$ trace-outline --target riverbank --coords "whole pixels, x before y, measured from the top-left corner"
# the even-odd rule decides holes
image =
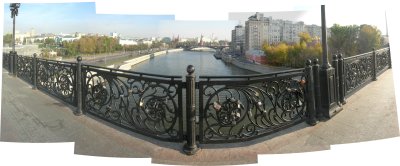
[[[222,55],[221,58],[225,63],[229,63],[236,66],[237,67],[248,70],[260,73],[267,73],[272,72],[285,70],[289,70],[291,68],[281,67],[269,66],[267,65],[257,64],[249,61],[244,57],[241,56],[233,57],[230,55]]]
[[[124,61],[122,65],[118,67],[120,68],[118,69],[129,70],[130,70],[132,66],[142,62],[149,59],[156,57],[160,55],[164,55],[173,52],[183,51],[183,49],[171,49],[173,50],[168,50],[156,52],[152,54],[149,54],[134,58],[130,60]],[[109,65],[112,66],[114,67],[114,65]]]

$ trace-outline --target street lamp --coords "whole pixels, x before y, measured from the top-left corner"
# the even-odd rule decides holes
[[[17,61],[16,54],[17,56],[15,49],[15,17],[18,16],[18,8],[20,7],[20,3],[11,3],[9,7],[10,7],[11,14],[11,18],[13,18],[13,30],[12,47],[12,52],[9,53],[12,55],[12,58],[10,58],[11,64],[11,74],[12,72],[13,76],[16,76],[16,59]]]
[[[20,3],[12,3],[10,4],[11,18],[13,18],[13,37],[12,50],[14,53],[15,49],[15,17],[18,16],[18,8],[20,7]]]

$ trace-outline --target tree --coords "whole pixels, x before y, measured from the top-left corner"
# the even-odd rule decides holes
[[[300,43],[305,42],[305,43],[309,43],[312,42],[312,38],[311,37],[308,33],[304,32],[302,32],[298,35],[300,38]]]
[[[51,46],[55,45],[55,40],[52,38],[47,38],[44,40],[44,44],[48,45],[46,46]]]
[[[331,32],[331,36],[328,40],[330,54],[340,53],[344,53],[345,56],[352,56],[358,54],[358,49],[357,40],[359,33],[359,31],[360,27],[356,25],[342,26],[339,25],[339,24],[335,24],[330,28]]]
[[[373,48],[377,49],[380,48],[381,44],[381,33],[379,29],[375,26],[368,25],[364,24],[365,25],[361,25],[360,28],[359,37],[357,41],[358,45],[358,51],[359,53],[363,53],[367,52],[372,51]]]
[[[12,34],[7,34],[3,36],[3,45],[4,47],[7,43],[10,47],[12,44]]]
[[[293,67],[304,67],[304,63],[306,59],[320,58],[322,54],[322,47],[319,40],[315,39],[312,39],[308,33],[300,33],[299,35],[300,39],[299,43],[288,45],[286,43],[282,42],[275,46],[273,46],[266,44],[263,45],[263,49],[267,59],[267,63],[271,65],[281,66],[283,65]]]
[[[276,46],[271,46],[267,44],[264,44],[263,49],[265,53],[268,63],[272,65],[276,65],[278,66],[282,65],[287,61],[288,55],[288,45],[285,43],[280,43]]]

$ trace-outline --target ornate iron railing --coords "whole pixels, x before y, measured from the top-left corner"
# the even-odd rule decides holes
[[[77,63],[55,61],[36,58],[36,54],[32,57],[17,56],[15,51],[11,54],[3,54],[3,68],[7,68],[12,75],[20,77],[39,89],[77,107],[76,114],[87,113],[93,115],[111,123],[141,134],[161,140],[180,142],[187,140],[183,149],[186,154],[194,154],[197,150],[197,140],[203,143],[239,142],[249,140],[276,132],[306,120],[311,125],[315,125],[318,119],[323,119],[323,111],[321,98],[335,97],[334,103],[345,104],[345,98],[358,90],[372,80],[376,80],[378,75],[391,67],[390,47],[343,59],[341,55],[333,57],[333,76],[330,83],[335,86],[330,94],[322,93],[320,84],[326,77],[320,71],[317,58],[312,64],[309,59],[304,69],[288,70],[274,73],[244,76],[201,76],[197,83],[193,65],[188,66],[185,82],[181,76],[168,76],[135,72],[88,65],[82,65],[81,58],[77,58]],[[13,57],[17,57],[17,61],[13,61]]]
[[[305,99],[305,88],[304,90],[305,80],[304,69],[299,70],[293,70],[284,72],[261,75],[224,77],[200,76],[199,88],[200,126],[200,143],[227,142],[236,142],[259,137],[282,129],[303,121],[306,119]]]
[[[76,88],[75,84],[76,74],[76,63],[63,62],[59,61],[55,61],[43,59],[37,59],[37,88],[57,97],[63,101],[76,106],[76,93],[75,88]]]
[[[181,76],[168,76],[156,75],[111,69],[87,65],[83,65],[82,69],[85,81],[83,87],[84,110],[89,113],[101,118],[105,120],[145,135],[164,140],[173,141],[183,141],[182,97],[182,83]]]
[[[360,89],[365,85],[373,80],[376,80],[376,77],[391,66],[390,56],[390,52],[389,48],[384,48],[379,50],[366,53],[350,57],[343,58],[344,76],[344,92],[345,96],[349,96]]]
[[[390,67],[390,52],[389,48],[384,48],[376,51],[376,55],[377,71],[376,70],[378,76],[379,75],[384,72],[384,71]]]
[[[10,66],[10,54],[6,53],[3,53],[3,69],[5,69],[9,70]]]
[[[345,84],[345,93],[348,94],[365,84],[371,81],[371,80],[373,76],[373,52],[368,52],[368,53],[346,58],[344,58]]]
[[[17,73],[18,77],[19,77],[31,84],[33,84],[33,72],[34,68],[33,67],[34,59],[31,57],[18,55],[17,58]]]

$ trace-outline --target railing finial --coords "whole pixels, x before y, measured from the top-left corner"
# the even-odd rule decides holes
[[[187,71],[189,75],[192,75],[194,73],[195,69],[193,65],[188,65],[187,67]]]

